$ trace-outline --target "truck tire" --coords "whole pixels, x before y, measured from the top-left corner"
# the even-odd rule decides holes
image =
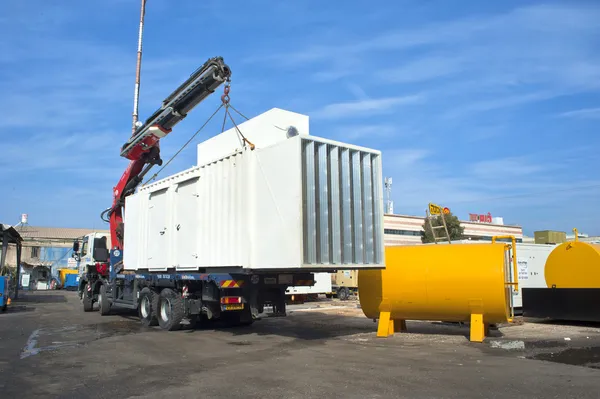
[[[344,301],[348,299],[349,297],[349,292],[348,288],[344,287],[340,287],[337,293],[338,298],[342,301]]]
[[[184,317],[184,306],[182,297],[173,290],[169,288],[166,288],[161,291],[158,302],[157,316],[159,325],[162,329],[170,331],[180,330],[181,326],[181,323]]]
[[[81,281],[78,287],[78,296],[81,302],[82,300],[83,302],[83,298],[86,294],[87,284],[85,281]]]
[[[93,303],[92,298],[91,298],[85,293],[84,292],[82,300],[83,308],[84,312],[89,312],[93,311]]]
[[[108,315],[110,312],[111,305],[106,294],[106,287],[103,283],[99,290],[98,298],[99,310],[100,314],[103,316]]]
[[[147,327],[156,326],[159,324],[157,319],[158,301],[159,295],[148,287],[144,287],[140,292],[139,301],[138,312],[142,325]]]

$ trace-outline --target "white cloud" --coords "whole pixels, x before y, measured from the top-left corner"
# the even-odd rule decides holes
[[[382,114],[392,112],[400,106],[416,104],[422,101],[423,97],[419,95],[411,95],[407,96],[390,97],[346,102],[335,103],[327,105],[317,111],[310,113],[310,117],[321,119],[337,119],[347,117],[357,117],[371,115]]]
[[[557,162],[556,157],[545,160],[532,156],[498,158],[484,161],[465,162],[462,166],[450,169],[446,167],[440,153],[432,150],[418,149],[384,150],[382,156],[384,164],[384,175],[392,177],[394,182],[393,193],[395,204],[395,211],[406,214],[420,213],[428,202],[437,202],[447,205],[465,215],[474,205],[504,212],[508,210],[517,213],[532,206],[557,206],[568,202],[589,201],[595,198],[592,193],[600,191],[600,179],[584,179],[573,182],[570,171],[573,167],[573,161],[569,158]]]
[[[393,125],[379,124],[375,124],[371,125],[358,125],[336,126],[333,132],[333,136],[340,139],[340,140],[349,141],[360,139],[364,139],[385,138],[392,137],[399,133],[397,128]]]
[[[359,85],[355,83],[348,83],[347,86],[348,90],[355,96],[357,100],[369,100],[371,99],[363,88]]]
[[[427,56],[422,58],[407,62],[399,66],[381,70],[376,73],[380,80],[393,83],[411,83],[427,81],[461,72],[464,69],[463,60],[450,56]]]
[[[556,168],[556,166],[550,165],[543,165],[539,163],[534,163],[524,156],[512,157],[481,161],[473,163],[470,169],[475,176],[488,180],[502,179],[504,180],[516,177],[523,177],[547,170],[550,168]]]
[[[475,40],[505,42],[506,47],[510,47],[514,41],[521,41],[521,47],[530,45],[530,41],[549,36],[551,40],[566,33],[570,35],[591,34],[598,31],[597,21],[600,14],[600,8],[596,6],[560,6],[537,5],[513,9],[503,14],[491,15],[476,15],[456,20],[433,22],[425,26],[410,30],[401,30],[389,32],[357,42],[312,45],[302,50],[270,55],[269,59],[292,65],[304,63],[338,59],[345,56],[356,56],[367,52],[412,49],[441,44],[453,44]],[[521,36],[524,31],[534,35],[528,38]],[[554,53],[549,47],[544,47],[544,51],[550,50]]]
[[[113,131],[91,131],[63,135],[47,134],[38,134],[25,138],[17,143],[4,143],[3,148],[4,154],[0,160],[0,167],[4,170],[12,173],[21,172],[38,172],[42,171],[52,173],[61,172],[81,175],[93,170],[104,171],[95,178],[104,178],[109,175],[111,170],[116,170],[118,147],[115,147],[120,135]],[[114,177],[119,178],[115,173]]]
[[[583,119],[600,119],[600,108],[585,108],[577,110],[570,111],[559,114],[559,116],[563,117]]]
[[[426,92],[429,98],[444,102],[446,106],[442,113],[448,117],[464,117],[493,110],[526,105],[582,92],[596,91],[600,89],[600,56],[597,50],[597,38],[600,34],[600,6],[577,4],[549,5],[539,4],[514,9],[503,13],[474,15],[455,20],[432,22],[425,26],[382,33],[370,38],[348,42],[341,32],[338,42],[328,42],[270,56],[272,61],[286,67],[320,69],[312,75],[319,80],[351,79],[356,76],[370,76],[373,85],[408,84],[428,85],[422,92]]]

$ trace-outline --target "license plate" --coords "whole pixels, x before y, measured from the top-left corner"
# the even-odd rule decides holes
[[[223,311],[224,310],[226,311],[243,310],[244,306],[244,304],[231,304],[227,305],[223,305],[224,307]]]

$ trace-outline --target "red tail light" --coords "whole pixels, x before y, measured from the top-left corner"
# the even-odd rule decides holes
[[[226,296],[228,297],[221,297],[220,301],[222,305],[223,304],[241,304],[242,302],[242,298],[240,297],[232,297]]]

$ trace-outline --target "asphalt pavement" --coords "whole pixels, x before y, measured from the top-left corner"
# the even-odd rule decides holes
[[[127,312],[101,317],[98,312],[84,313],[73,291],[28,292],[4,314],[0,314],[0,398],[196,398],[458,398],[597,398],[600,391],[600,327],[592,325],[533,323],[503,327],[493,332],[484,343],[469,343],[467,326],[425,322],[408,322],[409,332],[386,338],[375,337],[376,324],[364,317],[355,303],[323,302],[290,307],[288,317],[265,317],[249,327],[228,328],[212,323],[199,329],[168,332],[155,328],[142,328],[134,314]]]

